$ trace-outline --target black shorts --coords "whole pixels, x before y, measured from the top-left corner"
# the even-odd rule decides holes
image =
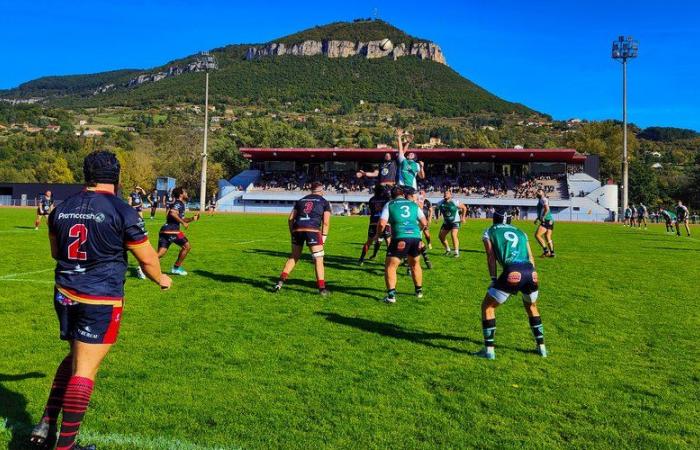
[[[368,234],[367,232],[368,239],[372,239],[376,234],[378,224],[376,223],[370,223],[368,229]],[[380,241],[382,240],[391,238],[391,229],[390,225],[386,225],[386,226],[380,236]]]
[[[420,256],[423,244],[422,239],[418,238],[394,238],[391,243],[388,249],[387,256],[399,258],[403,258],[408,256],[413,257]]]
[[[40,209],[37,209],[37,215],[42,216],[48,216],[50,213],[51,212]]]
[[[457,222],[449,223],[446,222],[442,224],[441,229],[442,230],[449,231],[455,229],[459,230],[461,226],[461,222]]]
[[[554,222],[551,220],[544,220],[540,222],[540,226],[548,230],[553,230],[554,228]]]
[[[509,295],[520,292],[530,299],[533,303],[536,301],[538,289],[538,276],[532,264],[527,261],[522,263],[516,263],[505,267],[500,275],[495,282],[489,289],[489,295],[494,298],[500,303],[505,302]]]
[[[162,248],[169,249],[170,245],[174,243],[182,248],[189,241],[181,231],[176,234],[170,233],[159,233],[158,248]]]
[[[112,344],[116,342],[121,322],[123,304],[116,305],[97,305],[75,302],[54,289],[54,306],[59,320],[60,340],[74,340],[91,344]]]
[[[677,223],[685,223],[689,219],[685,216],[677,216]]]
[[[293,231],[291,235],[291,241],[293,245],[304,246],[302,245],[306,244],[310,247],[312,246],[323,245],[323,239],[322,235],[320,231]]]

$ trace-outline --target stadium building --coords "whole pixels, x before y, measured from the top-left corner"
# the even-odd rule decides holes
[[[442,189],[451,188],[455,197],[470,207],[472,216],[488,217],[492,207],[519,208],[521,218],[534,219],[537,200],[534,194],[536,189],[542,187],[547,193],[556,220],[583,221],[611,221],[618,206],[618,187],[611,182],[604,184],[599,180],[599,161],[597,156],[584,155],[572,149],[410,149],[425,164],[426,180],[419,180],[419,188],[425,189],[427,197],[432,203],[442,199]],[[229,180],[221,180],[219,184],[218,207],[220,211],[268,213],[288,212],[293,202],[308,192],[309,183],[316,180],[323,182],[326,189],[326,197],[333,205],[334,212],[361,211],[371,195],[375,179],[356,178],[358,170],[373,171],[384,158],[385,153],[391,153],[394,159],[398,151],[391,149],[323,148],[241,148],[243,155],[251,161],[250,169],[242,172]]]

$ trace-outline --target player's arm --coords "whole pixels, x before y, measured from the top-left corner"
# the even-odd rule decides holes
[[[361,176],[357,177],[359,178],[363,177],[370,178],[375,178],[379,176],[379,169],[377,169],[371,172],[367,172],[363,170],[361,170],[358,172]]]
[[[493,283],[497,278],[497,269],[496,258],[492,243],[485,235],[483,241],[484,246],[487,256],[487,264],[490,277]]]
[[[325,243],[327,239],[329,233],[331,212],[327,210],[323,212],[322,235],[323,243]]]
[[[420,211],[419,216],[419,221],[423,235],[425,236],[428,241],[430,241],[430,234],[429,230],[428,221],[422,211]]]
[[[528,257],[530,262],[533,266],[533,269],[535,266],[535,262],[531,248],[529,242],[527,242]]]
[[[458,203],[459,214],[460,214],[463,219],[467,217],[468,210],[466,206],[464,204],[460,203]]]
[[[157,284],[163,289],[169,289],[171,286],[172,280],[166,275],[161,272],[160,261],[156,252],[146,239],[145,243],[135,244],[137,245],[127,244],[127,247],[138,261],[143,271],[148,278]]]
[[[127,202],[130,206],[134,206],[132,204],[132,197],[133,196],[129,195],[127,201]]]
[[[396,132],[397,136],[398,156],[398,161],[400,162],[404,160],[405,158],[404,154],[403,137],[403,130],[397,127]]]
[[[381,213],[379,221],[376,228],[375,236],[373,237],[373,241],[378,242],[387,225],[389,217],[389,212],[388,203],[384,205]]]
[[[288,227],[291,235],[293,228],[293,224],[296,217],[296,209],[294,208],[292,208],[288,217]]]
[[[201,213],[197,212],[192,217],[181,219],[182,222],[188,224],[192,222],[198,221],[200,218],[200,214]]]

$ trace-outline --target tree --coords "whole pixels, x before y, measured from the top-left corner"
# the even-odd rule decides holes
[[[34,174],[37,181],[45,183],[72,183],[74,180],[73,174],[70,169],[66,160],[62,156],[57,156],[52,152],[43,152],[41,156],[41,161],[34,167]]]

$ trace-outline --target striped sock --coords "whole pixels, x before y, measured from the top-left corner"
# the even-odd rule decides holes
[[[544,343],[544,334],[541,316],[529,317],[529,321],[532,332],[537,344],[542,346]]]
[[[484,339],[484,343],[486,347],[495,347],[495,343],[496,319],[489,319],[487,320],[482,320],[482,326]]]
[[[72,376],[67,386],[63,402],[63,417],[58,442],[55,450],[69,450],[73,449],[80,426],[86,412],[94,386],[94,382],[88,378]]]
[[[50,425],[52,428],[56,426],[57,419],[61,409],[66,388],[72,373],[72,355],[67,355],[58,367],[54,377],[50,393],[43,413],[42,420]]]

